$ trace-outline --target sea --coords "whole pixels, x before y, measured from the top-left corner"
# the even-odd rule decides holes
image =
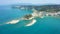
[[[60,17],[55,17],[47,16],[49,17],[45,16],[44,18],[37,18],[39,17],[34,18],[36,21],[36,23],[30,26],[24,26],[27,24],[32,20],[24,20],[17,22],[19,23],[13,24],[5,24],[8,22],[12,20],[18,19],[24,16],[24,15],[31,14],[32,14],[33,11],[31,10],[24,10],[18,9],[14,8],[16,9],[12,8],[12,6],[0,6],[0,34],[60,34]]]

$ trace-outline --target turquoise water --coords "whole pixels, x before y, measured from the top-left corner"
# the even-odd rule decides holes
[[[0,34],[60,34],[60,18],[58,17],[51,17],[39,18],[34,18],[38,21],[33,25],[28,27],[24,25],[26,24],[31,21],[29,20],[25,20],[18,22],[20,23],[14,24],[4,24],[5,23],[11,20],[19,18],[27,14],[31,14],[33,12],[30,10],[23,10],[17,9],[13,9],[10,7],[0,7],[0,24],[3,24],[5,25],[0,25]]]

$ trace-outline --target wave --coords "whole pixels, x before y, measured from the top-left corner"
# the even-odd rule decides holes
[[[21,20],[13,20],[6,23],[7,24],[15,24],[19,22]]]
[[[29,25],[28,23],[26,26],[31,26],[36,23],[36,20],[34,18],[31,23],[30,21]]]

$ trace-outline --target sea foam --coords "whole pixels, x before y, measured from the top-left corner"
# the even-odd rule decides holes
[[[36,23],[36,20],[34,19],[35,20],[31,20],[33,21],[26,25],[27,26],[31,26]]]
[[[6,23],[7,24],[15,24],[19,22],[21,20],[17,19],[19,20],[13,20]]]

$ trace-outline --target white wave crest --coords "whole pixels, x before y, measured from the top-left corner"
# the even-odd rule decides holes
[[[27,26],[31,26],[36,23],[36,20],[34,19],[35,20],[31,20],[33,21],[26,25]]]
[[[19,22],[21,20],[13,20],[6,23],[7,24],[15,24]]]

